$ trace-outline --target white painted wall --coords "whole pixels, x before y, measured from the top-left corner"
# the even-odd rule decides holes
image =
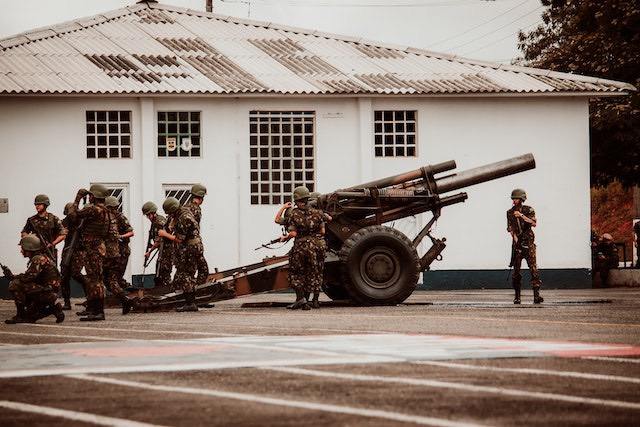
[[[202,232],[209,266],[222,269],[284,252],[254,251],[255,246],[280,232],[273,222],[276,206],[250,206],[249,185],[249,111],[254,109],[275,110],[316,110],[316,184],[320,191],[327,192],[376,177],[380,177],[454,158],[461,170],[529,152],[534,153],[539,168],[519,175],[468,189],[469,199],[466,204],[445,208],[435,234],[448,238],[445,260],[433,267],[440,269],[505,269],[510,250],[505,221],[511,188],[525,187],[538,214],[539,263],[541,268],[586,268],[590,265],[588,104],[585,98],[385,99],[323,98],[289,99],[162,98],[151,99],[45,98],[0,98],[0,172],[0,197],[9,197],[10,213],[0,215],[0,261],[19,270],[25,265],[15,245],[26,217],[33,213],[33,195],[46,192],[52,199],[51,211],[60,215],[65,203],[73,198],[78,188],[93,182],[130,183],[130,220],[137,233],[132,242],[132,273],[142,273],[142,254],[149,222],[140,213],[141,204],[152,198],[160,205],[163,198],[162,185],[200,182],[208,186],[209,194],[203,206]],[[85,159],[85,110],[122,109],[132,110],[133,159]],[[419,158],[373,158],[373,109],[418,109]],[[156,111],[202,111],[202,157],[198,159],[158,159],[156,153]],[[403,231],[410,231],[426,221],[421,217],[400,226]]]

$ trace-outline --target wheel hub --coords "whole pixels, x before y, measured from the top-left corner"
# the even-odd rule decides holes
[[[361,275],[368,285],[380,289],[388,288],[393,285],[397,280],[400,274],[399,268],[400,261],[394,252],[386,248],[379,248],[371,249],[365,253],[360,264]]]

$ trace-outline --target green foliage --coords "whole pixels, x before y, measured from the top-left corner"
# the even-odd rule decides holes
[[[542,16],[543,24],[528,33],[519,33],[519,46],[524,55],[524,65],[627,82],[640,88],[640,0],[540,0],[546,8]],[[640,94],[636,92],[626,97],[605,97],[592,100],[590,107],[590,131],[591,137],[592,185],[605,185],[616,180],[627,186],[640,184]]]
[[[591,189],[592,228],[600,235],[607,233],[611,234],[615,242],[621,242],[625,243],[628,260],[631,260],[633,239],[632,223],[633,213],[633,193],[631,189],[624,188],[620,183],[616,181],[604,187],[595,187]],[[622,260],[622,251],[619,252],[620,258]]]

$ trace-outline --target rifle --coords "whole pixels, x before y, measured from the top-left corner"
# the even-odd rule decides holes
[[[31,228],[32,228],[34,233],[40,240],[43,243],[46,254],[55,264],[57,264],[57,260],[55,256],[54,257],[54,252],[55,248],[49,248],[49,243],[41,234],[35,226],[32,221],[29,217],[27,221]]]
[[[65,243],[64,255],[61,260],[61,264],[60,264],[63,275],[61,279],[62,283],[66,283],[66,281],[70,280],[71,274],[71,267],[72,259],[78,243],[80,237],[80,233],[84,225],[84,219],[82,219],[74,230],[68,245],[68,248]]]
[[[512,245],[511,252],[510,262],[508,267],[510,268],[507,280],[508,282],[511,277],[512,269],[514,268],[516,263],[516,259],[518,255],[522,250],[521,244],[522,240],[522,229],[520,219],[516,216],[516,223],[518,232],[516,235],[518,241],[512,241]]]
[[[13,280],[15,276],[10,269],[6,266],[0,263],[0,267],[2,270],[5,277],[9,280]]]
[[[257,250],[256,251],[262,248],[273,249],[275,249],[270,246],[276,243],[281,242],[280,237],[278,237],[266,243],[264,243],[262,244],[253,250]],[[282,236],[286,236],[285,229],[286,228],[282,227]]]

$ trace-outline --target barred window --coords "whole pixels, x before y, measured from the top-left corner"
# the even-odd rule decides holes
[[[190,199],[191,195],[191,189],[193,184],[163,184],[163,191],[166,198],[171,197],[175,197],[179,201],[181,205],[185,205]]]
[[[118,209],[122,214],[123,212],[126,216],[128,212],[128,191],[129,185],[126,183],[101,183],[106,186],[108,190],[108,196],[115,196],[119,203]]]
[[[87,146],[86,148],[87,158],[131,158],[131,111],[86,111],[86,138]]]
[[[290,200],[293,189],[297,186],[306,185],[310,191],[314,191],[315,174],[314,153],[315,111],[250,111],[250,200],[252,205],[280,204]]]
[[[158,152],[158,157],[201,157],[200,112],[194,111],[190,112],[184,111],[177,112],[158,112],[157,118],[158,134],[157,138],[158,144],[157,148]]]
[[[374,151],[376,157],[409,157],[416,156],[416,118],[417,112],[414,110],[402,111],[404,110],[379,110],[374,112]]]

